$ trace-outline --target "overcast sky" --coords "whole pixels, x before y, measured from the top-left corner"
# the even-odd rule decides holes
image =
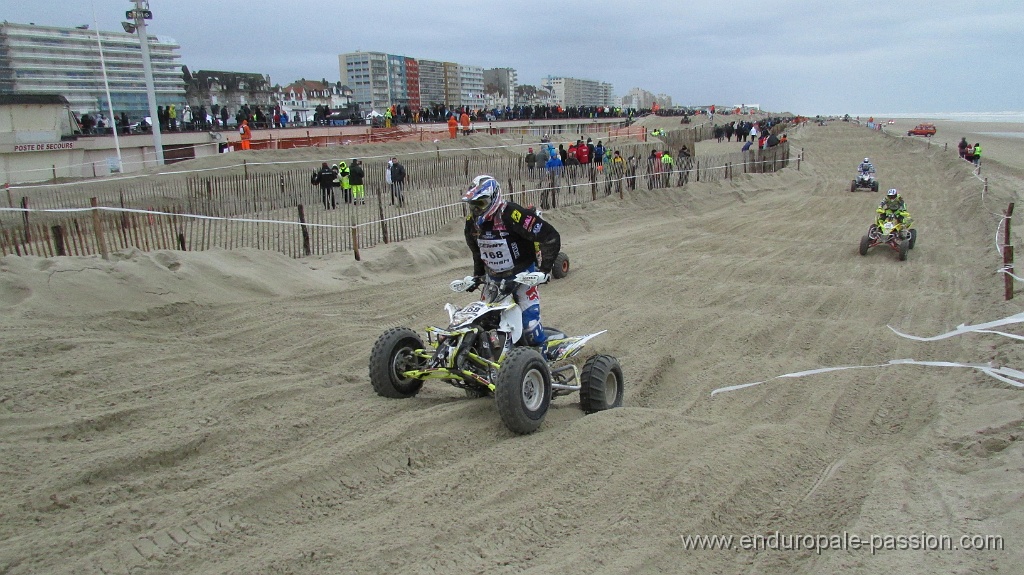
[[[359,49],[492,68],[516,68],[520,84],[538,85],[548,74],[608,82],[619,97],[635,87],[671,96],[675,105],[732,105],[756,103],[766,110],[807,115],[1024,111],[1024,0],[731,0],[712,2],[620,0],[537,1],[399,0],[149,0],[155,18],[148,23],[150,33],[175,39],[181,46],[182,63],[191,69],[268,73],[273,83],[286,84],[298,78],[340,80],[337,55]],[[120,30],[125,11],[135,6],[130,0],[0,0],[0,17],[10,22],[60,26],[94,25],[94,9],[100,30]]]

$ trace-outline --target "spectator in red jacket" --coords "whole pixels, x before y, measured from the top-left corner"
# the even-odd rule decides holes
[[[588,164],[590,160],[589,151],[588,147],[580,139],[576,146],[576,156],[580,164]]]

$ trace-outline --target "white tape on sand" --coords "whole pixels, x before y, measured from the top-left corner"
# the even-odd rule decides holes
[[[918,341],[935,341],[969,333],[995,333],[1010,336],[1001,332],[997,332],[987,331],[993,328],[1005,325],[1020,323],[1024,322],[1024,313],[1019,313],[997,320],[981,324],[973,325],[960,324],[955,330],[938,335],[929,337],[925,337],[915,336],[903,333],[890,326],[887,327],[901,337]]]
[[[815,369],[781,375],[765,381],[729,386],[712,390],[711,395],[728,392],[760,385],[776,379],[787,378],[797,378],[829,372],[844,370],[888,367],[900,365],[915,365],[937,367],[969,368],[978,370],[992,377],[1018,388],[1024,388],[1024,372],[1010,368],[1002,367],[995,367],[990,364],[969,364],[953,362],[933,361],[919,361],[911,359],[894,359],[884,364],[857,366],[846,366]]]
[[[978,370],[992,377],[1015,387],[1024,388],[1024,372],[1008,367],[996,367],[991,364],[970,364],[955,362],[931,361],[919,361],[911,359],[894,359],[884,364],[857,366],[845,366],[815,369],[779,375],[771,379],[796,378],[842,370],[887,367],[895,365],[917,365],[935,367],[969,368]],[[886,326],[899,336],[916,341],[936,341],[970,333],[982,333],[993,334],[1024,341],[1024,336],[991,329],[1001,326],[1024,322],[1024,312],[993,321],[974,325],[961,324],[954,330],[934,336],[924,337],[906,334],[897,330],[891,326]],[[765,381],[728,386],[712,390],[711,395],[728,392],[760,385],[770,380]]]

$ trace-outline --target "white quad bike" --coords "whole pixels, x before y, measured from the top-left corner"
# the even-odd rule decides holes
[[[871,189],[874,193],[879,191],[879,184],[873,172],[859,170],[856,178],[851,181],[850,191],[853,192],[858,189],[865,188]]]
[[[526,346],[521,340],[524,331],[521,311],[513,297],[519,284],[536,285],[548,279],[543,272],[523,272],[514,277],[497,281],[485,279],[480,283],[471,276],[451,282],[450,287],[454,292],[469,292],[480,286],[483,298],[462,308],[446,303],[449,320],[447,328],[427,326],[427,346],[415,331],[405,327],[388,328],[377,340],[370,355],[369,376],[376,394],[390,398],[415,397],[426,380],[441,380],[464,390],[467,396],[475,398],[493,396],[501,420],[515,434],[529,434],[542,424],[552,398],[579,391],[582,411],[589,413],[620,407],[623,401],[624,379],[620,364],[614,356],[600,354],[589,357],[581,367],[567,360],[579,354],[586,343],[607,330],[580,336],[568,336],[559,330],[544,328],[548,338],[544,349]]]

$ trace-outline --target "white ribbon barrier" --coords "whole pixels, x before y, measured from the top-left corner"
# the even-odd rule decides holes
[[[895,365],[917,365],[939,367],[951,367],[976,369],[992,377],[1015,387],[1024,388],[1024,372],[1008,367],[996,367],[991,364],[972,364],[952,362],[926,361],[918,361],[911,359],[895,359],[883,364],[859,366],[845,366],[814,369],[780,375],[771,379],[797,378],[824,373],[843,370],[887,367]],[[934,336],[927,337],[915,336],[903,333],[888,325],[889,329],[901,337],[917,341],[936,341],[970,333],[986,333],[1004,336],[1012,339],[1024,341],[1024,336],[992,330],[996,327],[1024,322],[1024,312],[993,321],[974,325],[960,324],[955,330]],[[723,387],[712,391],[711,395],[733,391],[763,384],[770,380]]]
[[[343,225],[333,224],[303,223],[295,221],[233,217],[223,217],[174,212],[166,212],[151,210],[122,208],[102,206],[83,208],[49,208],[45,209],[0,207],[0,212],[45,213],[75,213],[88,212],[92,210],[162,216],[172,216],[187,218],[235,222],[294,225],[308,227],[345,229],[376,225],[380,222],[395,221],[412,215],[425,214],[460,204],[450,204],[402,214],[359,224],[349,224]]]
[[[1004,273],[1008,275],[1018,281],[1024,282],[1024,278],[1016,275],[1009,271],[1011,268],[1007,265],[996,270],[997,273]]]
[[[10,208],[0,207],[0,212],[28,212],[65,213],[88,212],[93,210],[126,213],[133,213],[146,215],[169,216],[209,220],[217,220],[234,222],[280,224],[322,228],[349,228],[355,226],[311,223],[303,223],[295,221],[230,217],[221,217],[182,213],[165,212],[150,210],[98,206],[94,208],[70,208],[36,209]]]
[[[1019,313],[997,320],[981,324],[973,325],[960,324],[955,330],[938,335],[929,337],[925,337],[915,336],[903,333],[890,326],[886,326],[899,336],[916,341],[936,341],[972,332],[979,333],[994,333],[1017,339],[1024,339],[1020,336],[993,331],[989,331],[991,328],[1024,322],[1024,313]]]
[[[1018,388],[1024,388],[1024,372],[1015,369],[1004,367],[995,367],[990,364],[969,364],[952,362],[930,361],[919,361],[911,359],[894,359],[884,364],[860,366],[847,366],[815,369],[781,375],[771,379],[792,378],[798,378],[821,373],[844,370],[887,367],[897,365],[915,365],[941,367],[972,368],[980,371],[992,377]],[[723,387],[713,390],[711,395],[733,391],[763,384],[770,380]]]

